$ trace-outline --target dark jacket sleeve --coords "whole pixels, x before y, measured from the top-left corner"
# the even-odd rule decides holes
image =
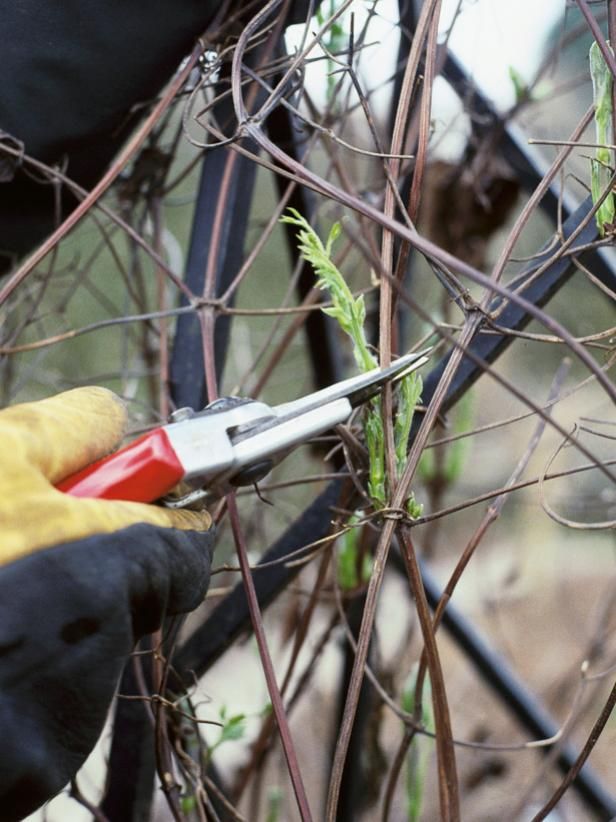
[[[46,163],[62,165],[67,174],[85,188],[91,188],[145,110],[143,105],[155,97],[212,19],[221,4],[215,0],[125,0],[22,0],[3,4],[0,24],[2,80],[0,87],[0,129],[23,143],[25,152]],[[0,246],[5,266],[12,256],[23,254],[54,227],[54,193],[50,184],[42,185],[20,169],[11,181],[5,163],[0,186]],[[76,202],[67,194],[65,208]]]
[[[19,140],[27,153],[48,164],[60,164],[66,174],[86,189],[91,188],[166,82],[200,35],[204,34],[224,4],[218,0],[23,0],[3,3],[0,18],[0,65],[3,71],[0,86],[0,140]],[[52,186],[17,167],[0,152],[0,272],[53,230],[58,218]],[[288,22],[304,20],[310,5],[308,0],[299,0],[293,4]],[[227,7],[237,18],[236,35],[239,30],[243,3],[237,0]],[[64,215],[76,204],[74,197],[65,191],[62,204]],[[258,4],[251,7],[248,16],[258,12]]]

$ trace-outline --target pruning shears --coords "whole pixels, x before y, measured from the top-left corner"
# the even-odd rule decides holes
[[[201,500],[214,500],[223,496],[233,488],[258,482],[285,456],[297,446],[349,419],[354,409],[376,395],[386,383],[398,381],[427,362],[430,348],[421,352],[404,355],[390,365],[342,381],[293,401],[274,406],[252,399],[233,397],[218,399],[199,412],[184,408],[174,412],[170,423],[149,431],[122,449],[96,462],[61,482],[57,488],[74,496],[143,502],[161,501],[169,507],[185,507]],[[170,493],[179,487],[189,491],[179,495]]]

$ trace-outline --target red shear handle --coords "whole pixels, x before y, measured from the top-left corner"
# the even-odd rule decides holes
[[[75,496],[150,503],[168,493],[184,477],[184,469],[163,428],[159,428],[142,436],[121,450],[92,464],[81,471],[67,478],[57,485],[58,489]]]

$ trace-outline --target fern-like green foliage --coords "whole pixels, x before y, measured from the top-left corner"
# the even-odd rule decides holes
[[[317,287],[328,292],[332,303],[332,307],[323,309],[324,313],[335,318],[340,326],[349,336],[353,343],[353,351],[356,362],[362,373],[378,367],[378,362],[369,349],[364,330],[366,312],[363,295],[354,298],[343,276],[334,264],[331,258],[334,243],[341,233],[340,223],[334,223],[331,228],[325,245],[303,216],[295,209],[289,208],[287,214],[281,218],[281,222],[298,226],[298,248],[303,258],[311,264],[317,276]]]
[[[335,318],[342,329],[351,338],[355,360],[362,373],[378,367],[377,359],[370,350],[364,330],[366,311],[363,296],[354,297],[342,274],[332,261],[333,246],[341,231],[340,224],[336,223],[332,226],[325,244],[303,216],[296,209],[289,209],[287,214],[281,218],[282,222],[296,226],[299,230],[297,235],[300,254],[313,268],[317,277],[317,287],[328,292],[333,306],[323,309],[325,313]],[[369,458],[368,492],[375,506],[380,509],[387,504],[388,492],[385,465],[385,440],[380,399],[370,400],[364,410],[363,424],[365,440]],[[394,437],[397,473],[400,477],[406,463],[406,449],[414,412],[421,395],[422,383],[418,373],[414,372],[401,380],[398,409],[394,423]],[[421,507],[411,496],[406,509],[412,517],[416,518],[421,515]]]
[[[400,476],[406,463],[407,453],[407,445],[412,425],[415,409],[420,400],[423,387],[422,379],[418,372],[413,372],[401,381],[399,402],[394,425],[394,438],[396,446],[396,464]]]

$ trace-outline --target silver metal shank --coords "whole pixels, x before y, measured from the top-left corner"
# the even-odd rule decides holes
[[[234,467],[236,458],[232,441],[229,432],[238,427],[250,424],[255,425],[260,421],[271,419],[274,415],[272,408],[266,404],[256,401],[249,401],[235,406],[207,409],[188,420],[167,425],[165,429],[170,442],[186,471],[184,479],[188,481],[198,479],[204,481]]]
[[[341,398],[302,414],[301,418],[293,417],[282,420],[270,428],[259,431],[234,445],[236,463],[240,467],[246,467],[262,460],[284,454],[290,449],[315,436],[322,433],[347,420],[353,411],[351,404],[347,398]]]
[[[216,499],[229,491],[233,477],[242,470],[265,460],[270,460],[273,466],[294,447],[348,419],[353,409],[347,398],[341,398],[304,414],[299,419],[294,417],[276,422],[276,410],[262,403],[249,404],[221,413],[218,418],[205,414],[182,423],[172,424],[166,428],[173,448],[187,470],[184,479],[194,487],[206,486],[202,492],[190,493],[178,499],[169,498],[166,502],[170,507],[182,507],[202,499]],[[233,430],[254,422],[254,427],[238,441],[234,442]]]

